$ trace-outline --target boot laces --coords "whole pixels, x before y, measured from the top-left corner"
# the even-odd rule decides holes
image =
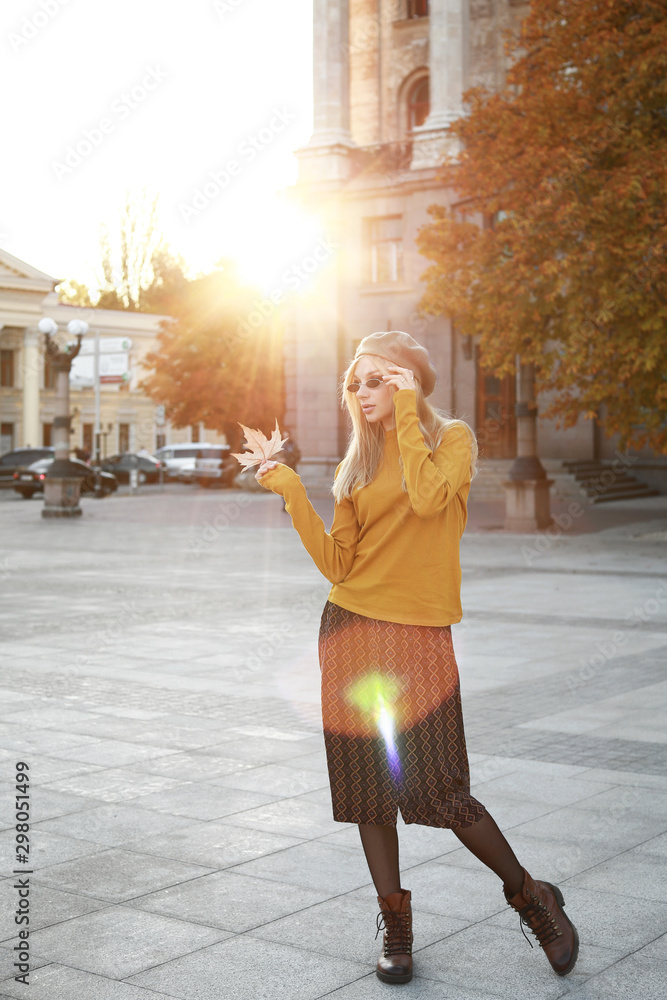
[[[381,910],[377,916],[377,928],[375,940],[381,931],[384,931],[383,950],[384,956],[388,957],[395,954],[412,954],[412,936],[410,922],[410,914],[406,912],[396,913],[390,910]]]
[[[549,908],[534,894],[530,893],[533,902],[528,904],[519,911],[521,931],[532,948],[532,943],[525,931],[524,925],[528,927],[536,937],[542,948],[556,940],[563,933]]]

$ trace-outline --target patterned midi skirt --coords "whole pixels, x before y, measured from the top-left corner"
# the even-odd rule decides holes
[[[407,625],[368,618],[327,601],[322,614],[318,643],[322,686],[322,715],[334,821],[378,825],[395,825],[399,808],[404,822],[451,829],[468,827],[484,816],[485,807],[470,795],[469,769],[462,717],[458,669],[453,648],[450,626]]]

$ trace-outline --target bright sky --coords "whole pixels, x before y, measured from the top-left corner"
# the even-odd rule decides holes
[[[236,256],[246,276],[258,278],[267,290],[283,268],[310,251],[318,239],[274,194],[296,182],[297,166],[293,150],[306,143],[312,130],[312,0],[113,0],[4,0],[0,10],[0,74],[3,95],[2,204],[0,208],[0,247],[55,277],[90,281],[99,258],[98,237],[100,221],[116,232],[125,190],[160,193],[161,225],[170,244],[196,269],[207,270],[223,255]]]

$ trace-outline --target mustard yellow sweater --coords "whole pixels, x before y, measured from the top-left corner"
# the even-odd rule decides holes
[[[328,600],[346,609],[379,620],[421,625],[447,625],[461,621],[459,543],[467,521],[467,502],[470,486],[471,445],[465,428],[455,425],[447,431],[434,454],[428,449],[419,430],[415,390],[405,389],[394,393],[396,429],[386,432],[383,463],[372,484],[354,491],[352,497],[336,504],[330,534],[311,504],[298,474],[282,463],[261,477],[260,484],[285,498],[286,508],[303,544],[322,574],[333,584]],[[408,493],[401,488],[403,473]]]

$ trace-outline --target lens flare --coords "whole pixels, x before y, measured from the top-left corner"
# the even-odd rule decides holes
[[[346,690],[346,699],[368,717],[373,719],[385,744],[389,769],[393,779],[397,782],[401,779],[401,764],[395,738],[396,724],[394,705],[400,693],[400,687],[396,682],[377,672],[372,672],[358,679]]]

